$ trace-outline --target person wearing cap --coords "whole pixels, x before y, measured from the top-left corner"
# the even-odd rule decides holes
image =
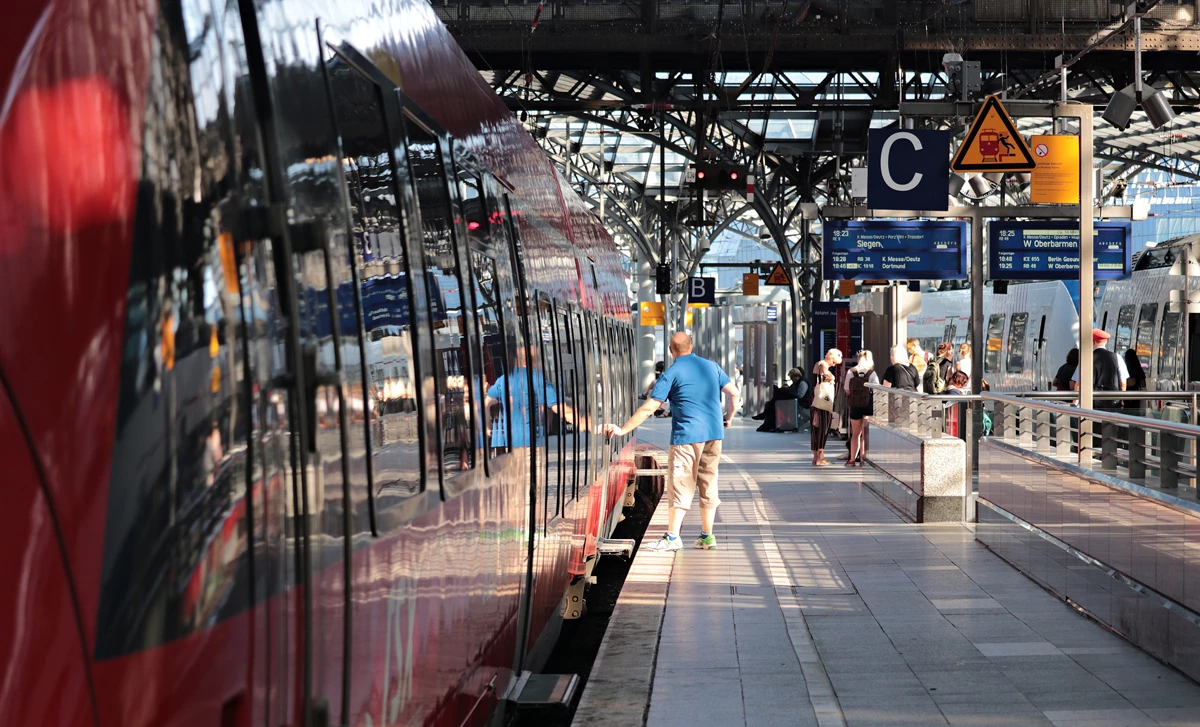
[[[1093,391],[1124,391],[1130,375],[1124,360],[1114,352],[1107,350],[1106,344],[1111,335],[1102,329],[1093,329]],[[1094,408],[1101,409],[1119,408],[1120,402],[1116,400],[1098,400],[1094,402]],[[1071,390],[1079,391],[1080,371],[1077,366],[1071,382]]]
[[[772,398],[765,404],[761,413],[752,418],[763,422],[756,431],[765,432],[778,432],[775,426],[776,418],[775,414],[776,402],[786,400],[800,400],[804,398],[808,387],[802,371],[798,368],[791,368],[788,373],[790,384],[785,387],[775,387]]]

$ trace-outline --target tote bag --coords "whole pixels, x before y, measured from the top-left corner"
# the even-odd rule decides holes
[[[811,406],[814,409],[832,412],[834,407],[834,399],[836,391],[833,383],[823,381],[817,385]]]

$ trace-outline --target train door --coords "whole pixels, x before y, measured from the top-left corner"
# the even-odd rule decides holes
[[[588,424],[580,429],[579,435],[582,458],[580,470],[583,476],[581,489],[593,486],[596,468],[595,457],[592,448],[592,431],[597,414],[595,399],[595,388],[592,380],[598,363],[593,353],[591,337],[585,325],[585,318],[581,312],[577,311],[572,314],[572,332],[576,334],[574,340],[577,352],[579,383],[578,393],[585,413],[584,420]]]
[[[992,314],[989,318],[986,335],[982,374],[985,381],[990,377],[998,384],[999,377],[1003,375],[1002,368],[1002,356],[1004,329],[1006,314]]]
[[[538,473],[537,434],[538,425],[532,396],[536,386],[534,375],[536,360],[531,352],[537,335],[536,318],[525,269],[523,248],[519,227],[516,223],[511,199],[505,195],[506,224],[509,246],[508,264],[515,289],[512,296],[516,326],[513,344],[512,383],[512,456],[518,458],[517,472],[523,473],[527,486],[527,501],[523,511],[522,532],[528,533],[523,563],[516,652],[514,670],[518,672],[524,667],[531,644],[529,639],[533,614],[535,556],[541,537],[537,516],[539,504],[538,489],[541,483]]]
[[[1040,389],[1044,381],[1048,390],[1053,388],[1051,380],[1053,376],[1051,369],[1054,363],[1046,360],[1046,345],[1045,331],[1047,320],[1047,313],[1042,313],[1039,317],[1036,336],[1033,340],[1032,348],[1034,359],[1032,367],[1034,375],[1034,389]]]
[[[277,353],[283,358],[283,374],[270,383],[284,393],[290,430],[291,493],[289,513],[299,595],[293,604],[299,623],[294,639],[298,651],[285,662],[297,672],[293,721],[314,723],[348,720],[352,630],[348,605],[353,601],[351,537],[357,526],[352,490],[365,491],[365,448],[351,445],[357,431],[350,424],[355,379],[350,367],[363,360],[356,335],[342,336],[342,329],[357,329],[356,309],[340,291],[354,292],[342,165],[331,163],[341,152],[329,105],[314,112],[314,93],[328,90],[323,50],[316,59],[300,57],[299,44],[260,37],[259,17],[253,3],[240,3],[239,8],[247,62],[246,75],[255,106],[257,126],[254,133],[262,143],[263,177],[267,205],[246,210],[245,227],[271,239],[271,262],[278,291],[277,307],[271,309],[282,329]],[[309,39],[323,49],[319,29]]]

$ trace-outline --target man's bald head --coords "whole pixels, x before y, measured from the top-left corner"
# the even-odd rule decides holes
[[[685,332],[677,332],[670,338],[670,349],[673,356],[677,356],[686,355],[692,353],[693,347],[693,341],[690,335]]]

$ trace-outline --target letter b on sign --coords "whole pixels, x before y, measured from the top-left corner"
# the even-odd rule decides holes
[[[949,182],[949,156],[950,134],[944,131],[912,130],[894,128],[870,130],[869,135],[868,186],[868,209],[937,210],[948,210]]]
[[[688,282],[688,303],[700,304],[715,305],[715,300],[716,278],[708,277],[691,277]]]

